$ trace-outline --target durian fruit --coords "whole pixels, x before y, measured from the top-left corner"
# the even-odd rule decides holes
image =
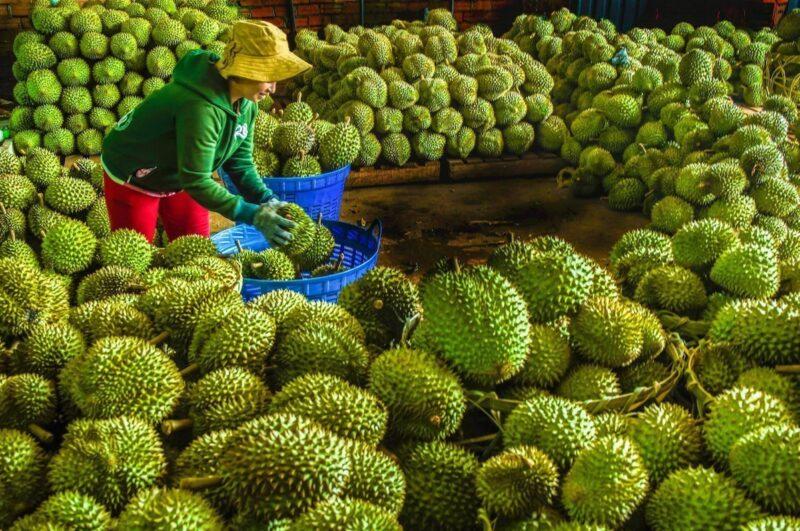
[[[283,337],[289,332],[302,327],[309,323],[328,324],[335,326],[348,335],[361,343],[365,342],[365,333],[358,320],[339,305],[320,301],[306,301],[306,303],[296,305],[283,321],[278,331],[278,336]]]
[[[585,401],[616,397],[621,393],[618,375],[609,368],[590,364],[581,364],[573,367],[561,382],[556,390],[557,395],[576,401]]]
[[[530,328],[524,300],[509,282],[492,269],[484,266],[477,267],[445,273],[435,276],[425,284],[422,296],[424,318],[415,336],[422,335],[423,343],[450,363],[454,368],[468,379],[483,384],[496,384],[509,379],[521,370],[526,360],[530,344]]]
[[[0,520],[1,525],[10,526],[14,519],[35,507],[46,493],[45,473],[47,464],[47,455],[32,437],[21,431],[10,429],[0,429],[0,454],[4,456],[0,463]]]
[[[679,469],[701,464],[703,456],[703,443],[701,429],[690,413],[680,406],[668,403],[650,405],[630,420],[627,433],[638,449],[648,474],[651,486],[655,487],[670,474]]]
[[[747,497],[743,490],[730,478],[709,468],[700,466],[680,469],[670,474],[653,493],[647,503],[645,512],[647,524],[656,531],[665,531],[678,529],[699,531],[709,529],[737,529],[751,521],[760,518],[763,514],[757,505]]]
[[[31,514],[17,521],[11,528],[15,531],[23,531],[36,528],[70,528],[102,531],[111,528],[113,520],[106,508],[91,497],[74,491],[62,491],[51,496],[46,500]]]
[[[385,404],[389,414],[389,432],[398,439],[430,440],[443,439],[453,434],[461,424],[466,408],[464,392],[457,377],[434,356],[423,351],[400,348],[387,351],[375,359],[370,368],[369,377],[369,390]]]
[[[70,177],[62,177],[53,181],[47,188],[44,194],[44,198],[48,206],[57,212],[67,215],[74,216],[86,211],[95,201],[97,196],[93,186],[86,181]]]
[[[223,519],[205,499],[198,494],[179,489],[165,489],[153,488],[141,490],[128,504],[118,517],[116,525],[126,529],[141,529],[167,527],[178,529],[201,529],[211,531],[221,531],[226,528]]]
[[[606,297],[594,297],[583,304],[570,325],[571,339],[584,356],[593,361],[609,367],[620,367],[628,365],[635,361],[641,353],[643,342],[642,328],[631,305],[625,301]]]
[[[148,316],[134,307],[131,302],[123,299],[126,295],[118,295],[102,300],[88,302],[74,307],[70,313],[69,322],[83,334],[87,344],[91,344],[103,338],[111,336],[130,336],[147,340],[155,338],[157,334],[152,322]]]
[[[374,448],[364,443],[354,441],[349,445],[350,465],[350,473],[347,485],[341,497],[345,498],[362,500],[378,506],[395,515],[399,514],[404,504],[405,499],[406,485],[405,477],[395,457],[379,449]]]
[[[786,406],[778,399],[768,394],[745,387],[734,387],[718,396],[711,406],[708,416],[704,424],[704,432],[706,445],[713,458],[719,463],[726,463],[732,447],[743,436],[760,428],[772,425],[792,422],[792,417]]]
[[[754,520],[742,527],[742,531],[793,531],[800,528],[800,518],[777,516],[771,516]]]
[[[417,287],[397,269],[385,267],[377,267],[346,287],[340,293],[338,303],[361,322],[367,334],[367,342],[386,349],[393,342],[400,341],[408,321],[422,313]]]
[[[163,478],[166,471],[166,463],[160,439],[154,429],[142,421],[127,416],[101,420],[79,419],[69,425],[59,450],[49,463],[48,480],[54,492],[73,491],[90,496],[102,504],[111,512],[118,512],[142,489],[154,486]]]
[[[74,358],[67,363],[60,376],[60,381],[64,391],[86,417],[96,419],[105,419],[127,414],[151,423],[160,422],[174,410],[184,390],[184,382],[173,361],[161,350],[142,339],[130,337],[107,337],[99,340],[82,355]]]
[[[311,243],[307,249],[301,254],[295,257],[294,261],[300,271],[312,271],[319,266],[327,263],[333,253],[335,245],[335,241],[333,235],[327,227],[322,224],[322,215],[320,214],[316,223]]]
[[[521,445],[508,449],[484,462],[476,473],[476,488],[485,508],[491,513],[510,519],[523,517],[531,514],[535,511],[550,504],[558,491],[559,477],[557,468],[545,453],[532,446]]]
[[[286,254],[276,249],[266,249],[257,254],[248,265],[248,270],[245,275],[260,279],[273,280],[290,280],[296,277],[295,266]]]
[[[768,367],[755,367],[740,373],[733,386],[740,387],[745,387],[768,394],[780,399],[796,417],[800,408],[800,392],[790,375],[786,375],[779,373],[773,369]]]
[[[578,454],[595,440],[596,432],[592,418],[583,407],[565,398],[543,395],[537,395],[522,401],[508,416],[504,424],[503,439],[506,448],[522,445],[532,445],[543,451],[563,470],[569,468]]]
[[[728,344],[704,344],[697,349],[694,370],[700,382],[707,391],[714,395],[719,394],[735,385],[740,375],[750,368],[754,363]]]
[[[247,306],[267,314],[274,319],[277,327],[281,327],[283,322],[292,310],[299,306],[307,304],[307,299],[300,293],[289,290],[275,290],[263,294],[248,301]]]
[[[322,168],[326,171],[332,171],[346,166],[353,163],[358,156],[361,149],[361,139],[358,129],[351,122],[352,116],[345,116],[343,121],[335,125],[319,139],[319,157]]]
[[[325,531],[337,531],[343,529],[368,529],[378,531],[398,531],[402,529],[397,521],[396,517],[382,508],[361,500],[339,499],[320,503],[287,526],[288,531],[294,530],[299,531],[310,529]]]
[[[38,438],[49,443],[53,436],[43,427],[53,423],[57,417],[57,397],[54,383],[38,374],[23,373],[7,376],[0,375],[0,427],[19,429],[29,431]]]
[[[142,292],[143,285],[139,274],[129,268],[120,266],[108,266],[100,269],[84,277],[79,283],[76,290],[76,302],[80,305],[93,300],[101,300],[118,294]]]
[[[770,511],[782,514],[797,514],[800,508],[797,495],[800,485],[800,429],[790,423],[773,424],[747,433],[736,442],[731,449],[728,460],[732,476],[747,491],[751,498]]]
[[[373,395],[335,376],[324,374],[307,374],[290,381],[270,400],[269,413],[287,413],[307,418],[342,438],[358,440],[375,447],[383,438],[386,430],[388,414],[384,405]]]
[[[197,349],[189,351],[189,363],[197,367],[203,375],[217,369],[235,367],[240,367],[260,376],[265,370],[267,357],[275,344],[276,328],[274,320],[263,312],[234,303],[229,308],[228,314],[215,314],[219,316],[224,315],[224,319],[218,321],[213,312],[200,316],[195,332],[205,325],[204,319],[215,319],[208,334]],[[224,305],[210,309],[215,312],[225,309]],[[198,342],[196,336],[192,342]]]
[[[177,238],[169,243],[164,249],[162,256],[166,264],[171,267],[175,267],[184,265],[196,258],[204,256],[218,256],[217,250],[213,243],[207,238],[197,235],[185,235]]]
[[[626,522],[646,496],[648,489],[648,472],[636,446],[629,438],[609,436],[598,439],[588,447],[578,454],[571,468],[564,478],[562,488],[561,500],[571,519],[584,524],[602,525],[612,528],[619,526]]]
[[[240,426],[232,435],[220,457],[221,476],[200,478],[204,487],[223,483],[237,510],[253,514],[263,523],[273,519],[296,518],[320,502],[340,495],[346,486],[350,465],[347,444],[341,439],[308,420],[291,414],[275,414],[257,418]],[[196,483],[189,478],[181,481],[180,486],[185,489]]]
[[[767,300],[758,300],[731,310],[736,310],[733,316],[729,316],[720,311],[713,323],[709,335],[713,338],[719,327],[729,321],[729,332],[722,340],[726,340],[748,359],[767,365],[797,363],[798,359],[797,353],[800,342],[800,312],[797,308],[779,301]]]
[[[88,268],[94,258],[97,241],[93,233],[84,223],[74,220],[65,220],[48,230],[42,241],[41,254],[43,265],[48,268],[58,273],[68,275],[78,273]]]
[[[271,376],[278,388],[298,377],[309,373],[318,372],[333,375],[355,384],[360,384],[365,381],[370,358],[368,351],[361,341],[335,324],[312,320],[303,326],[292,329],[278,342],[273,361],[275,368]]]
[[[636,288],[634,296],[635,300],[653,309],[670,311],[682,315],[693,315],[705,308],[707,304],[707,292],[701,278],[694,272],[686,268],[672,264],[653,268],[642,277]]]
[[[699,269],[710,266],[726,251],[737,244],[738,240],[735,231],[727,224],[714,219],[704,219],[688,223],[675,233],[672,239],[675,261],[680,265],[688,268]]]
[[[196,382],[189,386],[185,396],[185,402],[189,405],[188,418],[164,420],[161,425],[162,431],[167,434],[190,426],[195,436],[214,431],[235,428],[243,423],[267,412],[267,404],[271,394],[260,378],[244,369],[237,367],[230,367],[212,371]]]
[[[474,479],[479,467],[478,459],[466,450],[448,443],[436,441],[410,444],[405,445],[398,450],[400,465],[406,477],[407,489],[406,500],[400,515],[400,521],[405,528],[424,530],[453,529],[466,529],[474,526],[480,500],[477,494]]]
[[[128,229],[122,229],[113,232],[99,241],[98,248],[98,260],[101,266],[108,266],[112,265],[126,267],[141,274],[150,266],[155,249],[141,233]]]
[[[84,353],[85,348],[85,341],[80,331],[67,323],[41,323],[34,326],[24,340],[11,353],[11,367],[16,373],[31,372],[53,380],[68,361]]]
[[[771,298],[776,294],[780,286],[780,272],[778,258],[775,252],[770,248],[755,244],[744,244],[725,251],[715,262],[710,274],[712,281],[733,295],[748,298]]]
[[[233,435],[235,430],[218,430],[208,432],[193,439],[189,444],[180,454],[175,461],[170,480],[171,486],[178,487],[181,481],[190,478],[219,475],[221,471],[220,464],[220,459]],[[228,514],[232,509],[232,503],[222,484],[202,489],[202,496],[207,500],[222,514]]]
[[[288,203],[278,209],[278,214],[285,218],[294,222],[297,225],[289,231],[293,238],[286,244],[281,246],[279,250],[284,253],[290,258],[294,258],[301,255],[308,250],[312,243],[315,232],[315,225],[313,221],[300,206],[294,203]]]
[[[560,381],[566,373],[572,359],[572,355],[568,335],[563,334],[554,324],[531,324],[531,344],[526,362],[522,370],[513,378],[514,382],[523,385],[531,385],[546,388],[551,387]]]

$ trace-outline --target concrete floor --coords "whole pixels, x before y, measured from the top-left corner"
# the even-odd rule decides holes
[[[624,213],[610,211],[602,199],[574,199],[568,189],[558,189],[552,177],[430,184],[415,184],[354,189],[346,191],[341,216],[344,221],[358,223],[362,220],[368,224],[377,218],[383,221],[383,234],[380,264],[398,267],[416,278],[441,258],[457,256],[464,263],[483,262],[494,248],[508,240],[511,232],[519,239],[548,234],[560,236],[570,242],[580,251],[606,265],[608,251],[623,233],[647,225],[647,220],[640,212]],[[216,218],[212,223],[212,231],[227,227],[226,220]]]
[[[465,263],[481,262],[512,233],[519,239],[548,234],[557,235],[572,243],[580,251],[605,264],[611,247],[624,232],[645,226],[648,221],[641,213],[620,213],[609,210],[602,199],[574,199],[568,189],[557,189],[554,178],[515,179],[459,183],[424,184],[355,189],[346,191],[341,217],[347,221],[356,222],[362,219],[368,223],[377,217],[383,221],[383,237],[380,264],[396,266],[415,276],[426,270],[442,257],[458,256]]]

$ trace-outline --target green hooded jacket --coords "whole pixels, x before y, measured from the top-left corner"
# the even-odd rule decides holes
[[[121,118],[104,140],[101,161],[108,175],[147,191],[158,192],[175,192],[184,190],[202,206],[238,222],[251,223],[260,204],[274,195],[264,184],[255,167],[252,156],[254,125],[258,109],[256,103],[243,99],[231,105],[228,85],[215,66],[218,56],[206,51],[195,50],[186,54],[176,66],[171,82],[145,99],[139,106]],[[232,178],[242,196],[233,195],[213,179],[212,172],[221,166]]]

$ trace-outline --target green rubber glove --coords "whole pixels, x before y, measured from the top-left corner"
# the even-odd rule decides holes
[[[261,205],[255,215],[253,221],[253,226],[262,233],[271,247],[279,247],[287,244],[292,238],[292,234],[288,231],[295,227],[296,223],[279,215],[277,210],[286,203],[271,199],[266,203]]]

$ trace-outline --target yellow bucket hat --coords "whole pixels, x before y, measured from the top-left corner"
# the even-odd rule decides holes
[[[233,23],[231,37],[221,58],[216,65],[224,79],[233,76],[263,82],[277,82],[289,79],[311,68],[309,64],[291,52],[286,35],[280,28],[268,22],[255,20],[244,20]]]

